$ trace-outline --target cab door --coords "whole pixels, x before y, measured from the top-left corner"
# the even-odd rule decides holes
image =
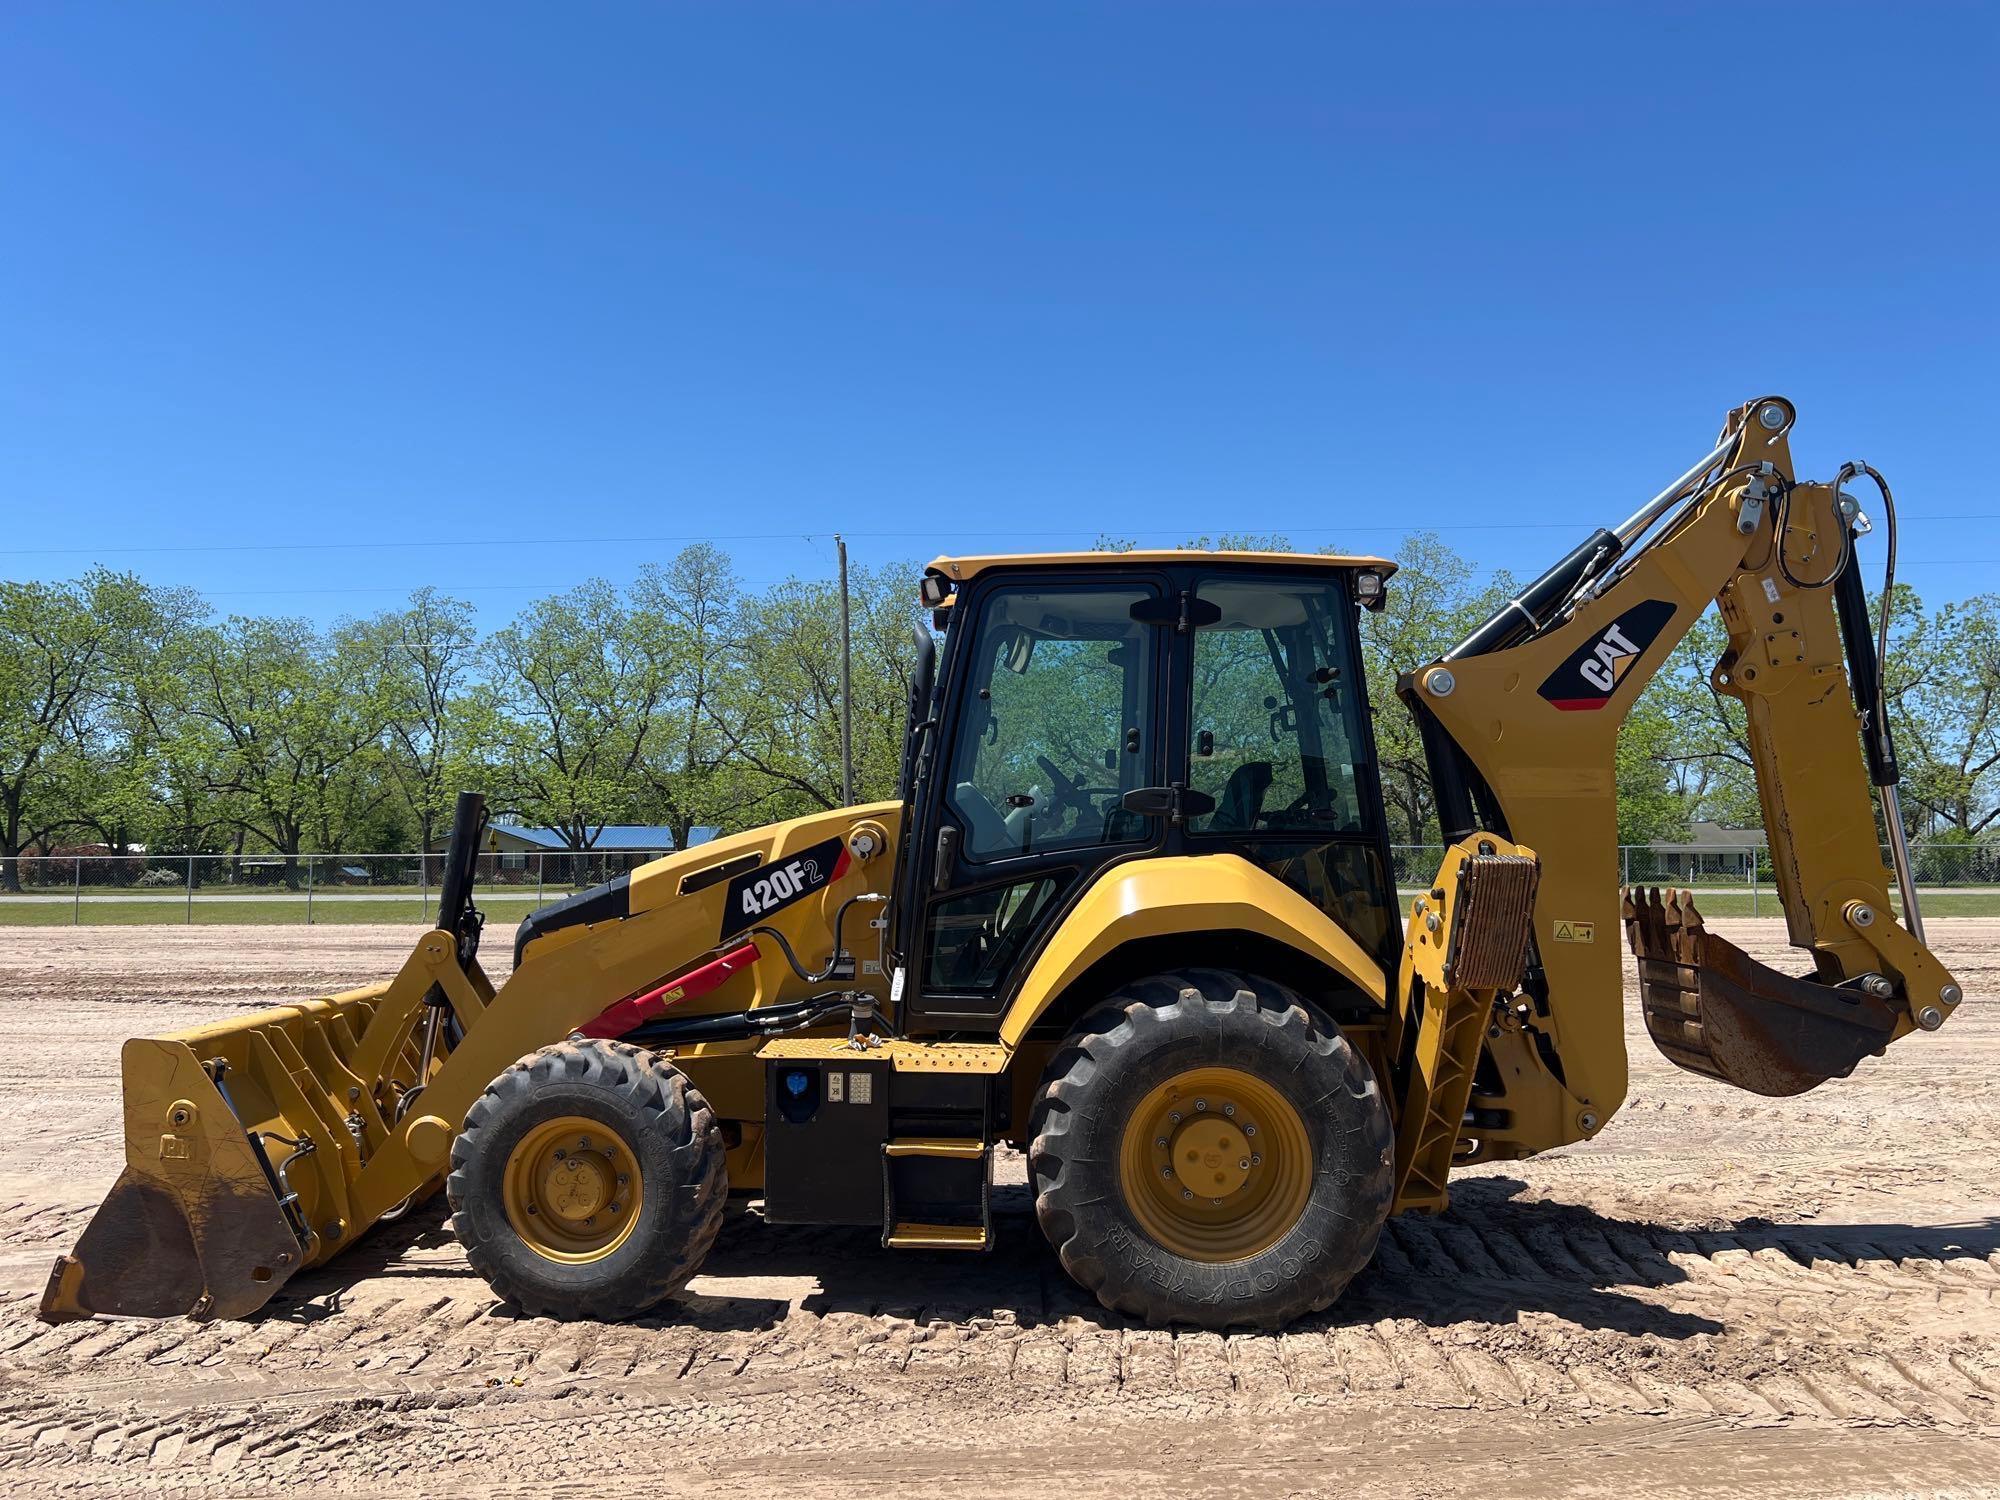
[[[1160,784],[1164,737],[1161,710],[1165,636],[1158,623],[1166,582],[1127,571],[1118,574],[1002,575],[977,580],[953,607],[953,630],[970,633],[954,643],[940,738],[920,798],[912,874],[924,888],[916,941],[906,944],[906,1011],[917,1030],[976,1032],[993,1028],[1027,957],[1057,914],[1095,873],[1110,863],[1158,848],[1163,822],[1126,809],[1126,794]]]
[[[1182,637],[1187,658],[1188,729],[1174,752],[1194,804],[1185,823],[1184,853],[1231,852],[1259,865],[1328,913],[1393,973],[1402,942],[1350,575],[1330,569],[1200,572],[1190,580],[1200,607],[1193,629]]]

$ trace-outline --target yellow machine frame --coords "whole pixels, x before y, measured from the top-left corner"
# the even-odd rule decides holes
[[[1248,934],[1281,946],[1378,1013],[1357,1042],[1379,1075],[1396,1075],[1396,1208],[1442,1209],[1454,1164],[1525,1155],[1595,1134],[1626,1096],[1614,772],[1618,727],[1640,691],[1711,600],[1718,602],[1731,640],[1715,686],[1744,704],[1789,931],[1829,981],[1886,974],[1903,1000],[1893,1035],[1941,1022],[1958,1002],[1957,985],[1916,937],[1894,921],[1831,594],[1814,584],[1849,525],[1837,487],[1797,483],[1777,515],[1761,508],[1770,475],[1793,479],[1786,429],[1755,420],[1769,400],[1733,412],[1724,439],[1731,475],[1672,513],[1654,545],[1633,550],[1609,579],[1519,646],[1439,661],[1412,674],[1408,686],[1482,777],[1506,829],[1459,838],[1408,915],[1401,970],[1393,975],[1329,914],[1237,855],[1156,857],[1109,867],[1087,888],[1031,962],[989,1043],[896,1041],[896,1068],[1038,1069],[1048,1050],[1030,1035],[1092,970],[1131,944],[1191,934]],[[58,1261],[43,1309],[52,1318],[99,1312],[245,1314],[303,1265],[317,1264],[440,1185],[460,1124],[488,1084],[522,1056],[585,1027],[617,1001],[666,983],[714,956],[727,886],[695,878],[747,855],[770,867],[836,838],[846,854],[825,887],[769,920],[799,953],[821,953],[844,903],[892,894],[904,808],[890,801],[775,824],[651,862],[630,876],[629,910],[532,939],[506,983],[495,986],[450,930],[426,932],[393,980],[124,1048],[126,1175],[74,1254]],[[844,1042],[823,1030],[797,1039],[700,1043],[666,1049],[729,1126],[729,1178],[741,1190],[761,1184],[764,1057]],[[684,1013],[749,1012],[799,999],[813,989],[770,946]],[[1608,690],[1583,712],[1543,691],[1564,664],[1591,652]],[[158,1293],[112,1264],[144,1253],[187,1265],[187,1295]],[[437,1055],[422,1044],[427,1013],[443,1003],[458,1037]],[[894,1005],[889,976],[864,969],[843,983],[885,1009]],[[1643,643],[1616,629],[1638,600],[1666,611]],[[963,582],[1000,559],[940,559],[938,575]],[[1546,1004],[1519,998],[1536,965]]]

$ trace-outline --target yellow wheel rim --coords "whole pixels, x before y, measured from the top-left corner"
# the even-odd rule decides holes
[[[582,1264],[601,1260],[616,1251],[633,1232],[643,1200],[643,1180],[630,1144],[600,1121],[568,1115],[533,1126],[510,1153],[504,1176],[503,1201],[509,1223],[535,1253],[559,1263]]]
[[[1233,1068],[1203,1067],[1179,1074],[1150,1091],[1128,1119],[1121,1142],[1120,1177],[1127,1206],[1142,1230],[1163,1249],[1188,1259],[1216,1263],[1247,1259],[1276,1244],[1304,1213],[1313,1179],[1311,1143],[1302,1116],[1274,1087],[1250,1074]]]

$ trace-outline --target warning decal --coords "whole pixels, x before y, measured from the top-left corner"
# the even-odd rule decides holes
[[[1594,943],[1594,921],[1559,920],[1554,923],[1553,937],[1555,941],[1587,944]]]

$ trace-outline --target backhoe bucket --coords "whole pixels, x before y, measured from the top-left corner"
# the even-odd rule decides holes
[[[1833,1077],[1845,1077],[1863,1057],[1880,1054],[1892,1037],[1896,1017],[1888,1002],[1853,989],[1785,975],[1753,960],[1738,947],[1706,930],[1689,891],[1627,890],[1623,910],[1628,939],[1637,960],[1643,1011],[1648,1030],[1661,1053],[1680,1067],[1764,1096],[1781,1097],[1802,1093]]]

